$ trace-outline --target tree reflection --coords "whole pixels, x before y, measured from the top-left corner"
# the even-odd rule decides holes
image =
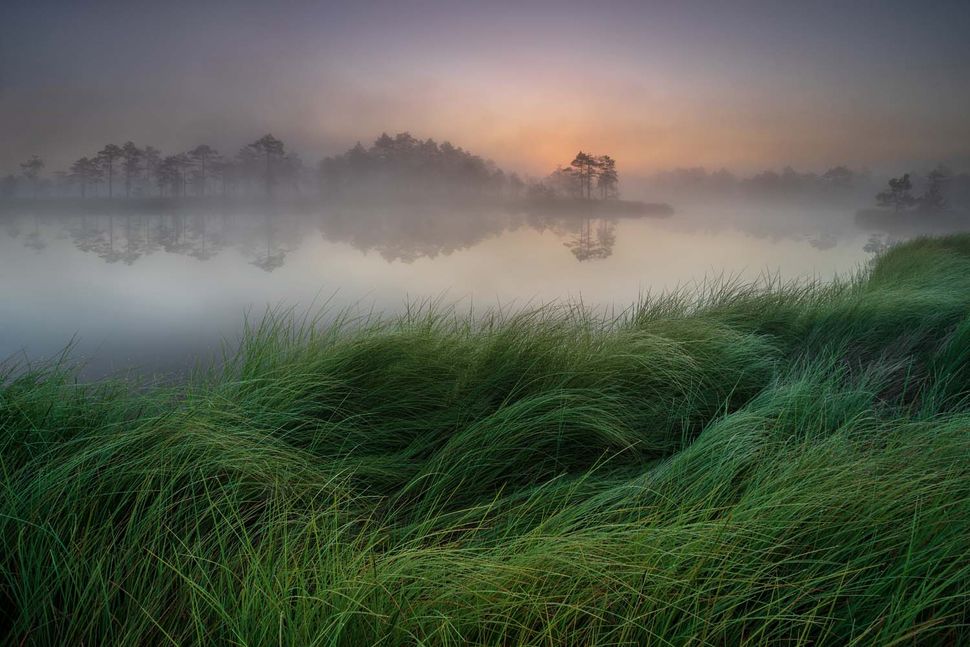
[[[433,258],[471,247],[512,228],[514,224],[509,213],[501,210],[454,208],[446,206],[430,206],[404,205],[396,208],[380,207],[369,208],[345,206],[331,209],[317,221],[324,238],[332,242],[346,243],[363,252],[375,251],[388,262],[397,261],[411,263],[422,258]]]
[[[525,228],[553,232],[580,262],[609,258],[616,241],[618,216],[599,216],[592,214],[515,211],[499,206],[435,205],[404,204],[391,207],[384,204],[329,205],[325,211],[291,213],[269,208],[250,210],[213,209],[205,212],[159,211],[147,213],[122,212],[48,216],[42,223],[36,216],[6,218],[1,227],[9,237],[20,237],[24,245],[38,251],[48,248],[45,232],[50,225],[72,242],[75,248],[112,264],[133,265],[144,257],[159,253],[182,256],[205,262],[214,258],[227,249],[234,249],[248,263],[270,273],[281,267],[307,236],[318,235],[333,243],[348,245],[364,253],[375,252],[387,262],[412,263],[420,259],[431,259],[475,246],[504,233]]]
[[[615,226],[614,222],[601,218],[584,217],[579,226],[579,232],[570,240],[563,244],[570,249],[579,262],[597,259],[605,259],[611,255],[616,241]]]
[[[25,236],[24,243],[25,247],[32,249],[35,251],[39,252],[47,247],[47,243],[41,234],[37,215],[33,215],[33,230]]]

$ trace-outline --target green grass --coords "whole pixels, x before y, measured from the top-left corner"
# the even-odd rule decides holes
[[[394,320],[339,320],[328,326],[279,314],[255,324],[223,368],[200,372],[182,386],[147,388],[121,382],[78,385],[65,365],[9,373],[0,386],[0,631],[8,644],[445,645],[819,645],[967,644],[970,640],[970,235],[916,241],[892,249],[861,274],[829,285],[721,284],[643,302],[612,319],[566,305],[473,318],[430,306]]]

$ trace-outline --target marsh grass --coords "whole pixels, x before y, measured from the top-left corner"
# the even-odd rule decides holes
[[[828,285],[720,282],[663,296],[608,315],[568,304],[469,317],[432,302],[394,319],[344,316],[326,324],[280,312],[251,323],[238,349],[181,385],[144,389],[122,381],[78,385],[67,362],[7,373],[0,388],[0,628],[8,644],[459,645],[672,645],[963,644],[970,637],[970,235],[920,240],[891,249],[865,271]]]

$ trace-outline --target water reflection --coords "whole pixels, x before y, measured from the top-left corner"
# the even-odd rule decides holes
[[[527,230],[555,236],[577,262],[599,262],[612,256],[622,229],[620,221],[645,217],[633,214],[600,213],[591,209],[573,208],[564,211],[440,205],[374,204],[331,205],[325,209],[235,208],[225,205],[206,210],[97,213],[0,213],[0,230],[36,253],[47,251],[50,239],[68,238],[79,251],[102,258],[106,263],[131,265],[158,252],[208,261],[233,248],[248,263],[270,273],[285,265],[289,256],[312,237],[349,246],[363,253],[375,253],[386,262],[410,264],[420,259],[433,259],[471,248],[509,232]],[[867,242],[857,242],[860,232],[846,213],[800,214],[794,219],[776,213],[773,218],[723,210],[714,215],[702,210],[686,212],[663,222],[664,227],[687,232],[721,232],[731,230],[775,242],[793,239],[824,253],[849,240],[861,250],[872,255],[909,236],[902,233],[873,235]]]
[[[3,231],[12,238],[21,238],[24,246],[41,253],[47,246],[49,237],[68,238],[79,251],[99,257],[107,263],[132,265],[145,257],[160,252],[191,257],[203,261],[211,260],[227,248],[234,248],[253,265],[270,273],[285,264],[288,255],[311,235],[320,235],[327,241],[347,244],[364,253],[375,252],[388,262],[411,263],[422,258],[434,258],[468,248],[509,231],[527,228],[540,232],[552,231],[579,262],[609,258],[616,243],[617,222],[624,216],[596,216],[590,213],[559,214],[519,212],[496,209],[457,209],[445,207],[385,207],[339,206],[318,214],[267,212],[256,214],[243,212],[79,214],[9,215],[4,218]]]
[[[755,215],[685,210],[668,219],[639,218],[598,211],[402,205],[347,205],[309,208],[260,206],[221,208],[218,204],[202,209],[58,213],[42,211],[0,215],[0,360],[15,355],[39,358],[56,356],[70,339],[77,339],[76,357],[84,357],[86,376],[95,377],[134,367],[166,373],[190,367],[196,359],[218,356],[221,342],[237,338],[247,317],[277,305],[311,310],[324,301],[335,310],[351,308],[388,313],[399,312],[409,300],[442,298],[447,303],[469,300],[478,308],[578,299],[595,307],[625,307],[642,295],[725,275],[755,280],[765,271],[789,278],[824,278],[852,270],[867,258],[866,237],[845,213],[803,219],[797,228],[776,212]]]

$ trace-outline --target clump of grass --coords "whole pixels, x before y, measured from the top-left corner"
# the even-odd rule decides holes
[[[280,313],[257,322],[221,368],[199,373],[183,385],[142,389],[124,383],[78,384],[64,364],[7,374],[0,387],[0,628],[10,644],[462,645],[527,644],[963,644],[970,636],[970,235],[914,241],[883,254],[867,271],[830,285],[726,285],[644,301],[617,317],[561,305],[471,319],[435,304],[394,319],[339,320],[326,326]]]

